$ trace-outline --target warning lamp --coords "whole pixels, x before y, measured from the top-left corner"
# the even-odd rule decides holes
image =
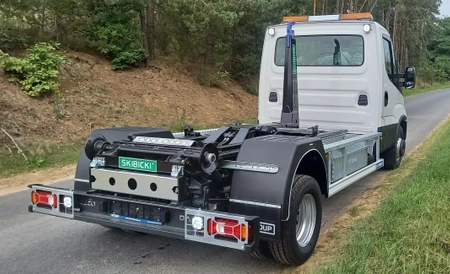
[[[364,12],[362,13],[340,14],[328,15],[306,16],[284,16],[282,21],[285,22],[293,21],[296,22],[319,21],[329,21],[350,20],[373,20],[373,15],[369,12]]]
[[[364,19],[369,20],[373,20],[373,17],[371,13],[369,12],[365,12],[361,13],[357,13],[341,14],[340,16],[340,20],[359,20]]]
[[[54,208],[56,208],[58,204],[58,198],[56,194],[52,194],[52,192],[48,191],[38,190],[36,190],[31,192],[31,200],[33,204],[38,205],[51,206]]]

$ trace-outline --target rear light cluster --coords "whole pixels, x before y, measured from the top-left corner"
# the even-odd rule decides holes
[[[247,227],[245,224],[241,224],[236,220],[220,218],[213,219],[207,219],[207,234],[214,236],[220,236],[228,238],[233,238],[237,240],[245,241],[247,239],[251,240],[251,227]]]
[[[31,200],[34,205],[40,206],[51,207],[56,208],[58,205],[58,196],[55,194],[51,194],[53,193],[49,191],[37,190],[36,190],[31,192]]]

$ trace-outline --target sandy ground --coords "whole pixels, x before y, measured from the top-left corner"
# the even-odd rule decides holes
[[[27,189],[27,185],[34,183],[45,184],[50,184],[64,180],[74,178],[75,171],[76,165],[69,165],[71,166],[60,167],[41,169],[36,171],[23,173],[15,176],[4,179],[0,179],[0,196],[3,196],[9,194]]]
[[[29,147],[38,144],[42,146],[65,143],[69,140],[86,139],[93,129],[105,127],[136,126],[161,127],[182,127],[185,123],[201,126],[217,125],[234,122],[238,119],[253,119],[257,117],[258,97],[245,91],[234,81],[225,82],[219,87],[204,86],[199,84],[189,64],[171,64],[163,61],[155,62],[151,68],[137,68],[129,71],[113,72],[109,62],[99,57],[77,52],[70,51],[66,53],[72,62],[61,69],[60,80],[61,84],[60,96],[47,96],[40,98],[33,98],[24,94],[18,85],[8,81],[9,76],[0,69],[0,126],[8,132],[21,147]],[[5,144],[14,149],[14,145],[8,137],[0,132],[0,153]]]

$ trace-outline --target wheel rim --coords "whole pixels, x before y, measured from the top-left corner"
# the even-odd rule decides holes
[[[405,140],[402,139],[400,151],[400,155],[402,158],[405,154],[406,150],[406,144]]]
[[[399,161],[401,157],[403,146],[403,140],[402,138],[398,138],[396,146],[396,161]]]
[[[315,228],[316,219],[317,215],[316,204],[314,196],[310,194],[306,194],[303,198],[298,211],[296,229],[297,242],[301,247],[305,247],[310,241],[313,235]]]

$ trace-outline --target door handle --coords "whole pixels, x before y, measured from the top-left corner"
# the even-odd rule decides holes
[[[389,98],[388,99],[389,95],[388,97],[388,92],[386,91],[385,90],[384,103],[385,108],[388,104]]]

